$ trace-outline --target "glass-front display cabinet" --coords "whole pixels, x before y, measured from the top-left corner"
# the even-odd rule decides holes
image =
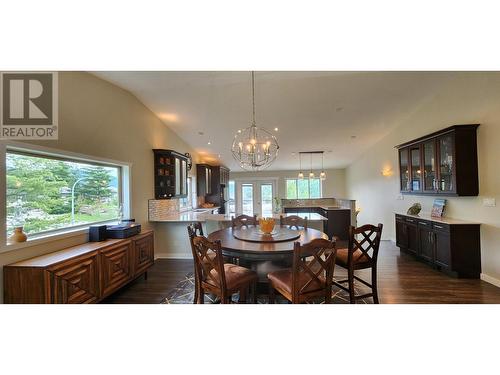
[[[470,125],[456,125],[397,146],[399,157],[399,179],[401,193],[408,194],[463,196],[477,196],[479,191],[477,147],[477,124]]]

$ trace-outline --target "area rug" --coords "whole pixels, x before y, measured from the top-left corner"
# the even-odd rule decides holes
[[[161,304],[192,304],[194,297],[194,288],[195,282],[193,273],[188,273],[174,288],[167,293],[166,297],[162,300]],[[337,304],[349,304],[349,298],[348,293],[334,286],[334,289],[332,293],[332,303]],[[204,300],[206,304],[221,303],[218,299],[213,296],[206,294]],[[264,293],[257,296],[257,304],[268,304],[268,296]],[[368,293],[369,289],[356,285],[355,290],[356,295]],[[288,303],[285,299],[276,294],[276,304],[284,304]],[[372,303],[372,298],[363,299],[357,300],[357,303]],[[238,303],[238,296],[236,293],[233,297],[233,302]],[[322,301],[318,301],[315,303],[323,303]]]

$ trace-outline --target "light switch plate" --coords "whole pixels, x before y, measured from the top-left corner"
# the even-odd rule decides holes
[[[488,207],[496,207],[496,199],[494,198],[483,198],[483,206]]]

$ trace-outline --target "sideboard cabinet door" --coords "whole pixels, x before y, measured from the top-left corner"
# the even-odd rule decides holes
[[[48,289],[48,303],[68,304],[89,303],[95,302],[99,299],[98,266],[98,252],[97,251],[75,258],[53,266],[47,269],[47,277],[49,281]]]
[[[133,251],[134,261],[134,277],[146,271],[154,262],[154,237],[152,233],[134,241]]]
[[[132,254],[132,241],[127,241],[117,245],[106,248],[100,251],[101,283],[101,297],[104,297],[110,294],[128,282],[132,277],[132,268],[131,264]]]

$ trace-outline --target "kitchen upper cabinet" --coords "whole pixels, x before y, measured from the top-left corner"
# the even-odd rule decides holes
[[[188,172],[187,163],[188,157],[173,150],[154,149],[154,167],[155,199],[183,198],[187,196],[187,182]]]
[[[204,197],[208,195],[212,194],[212,166],[205,164],[196,164],[197,170],[197,197]]]
[[[477,124],[472,125],[456,125],[397,146],[399,156],[400,192],[407,194],[423,194],[457,196],[478,196],[479,190],[477,148]]]

